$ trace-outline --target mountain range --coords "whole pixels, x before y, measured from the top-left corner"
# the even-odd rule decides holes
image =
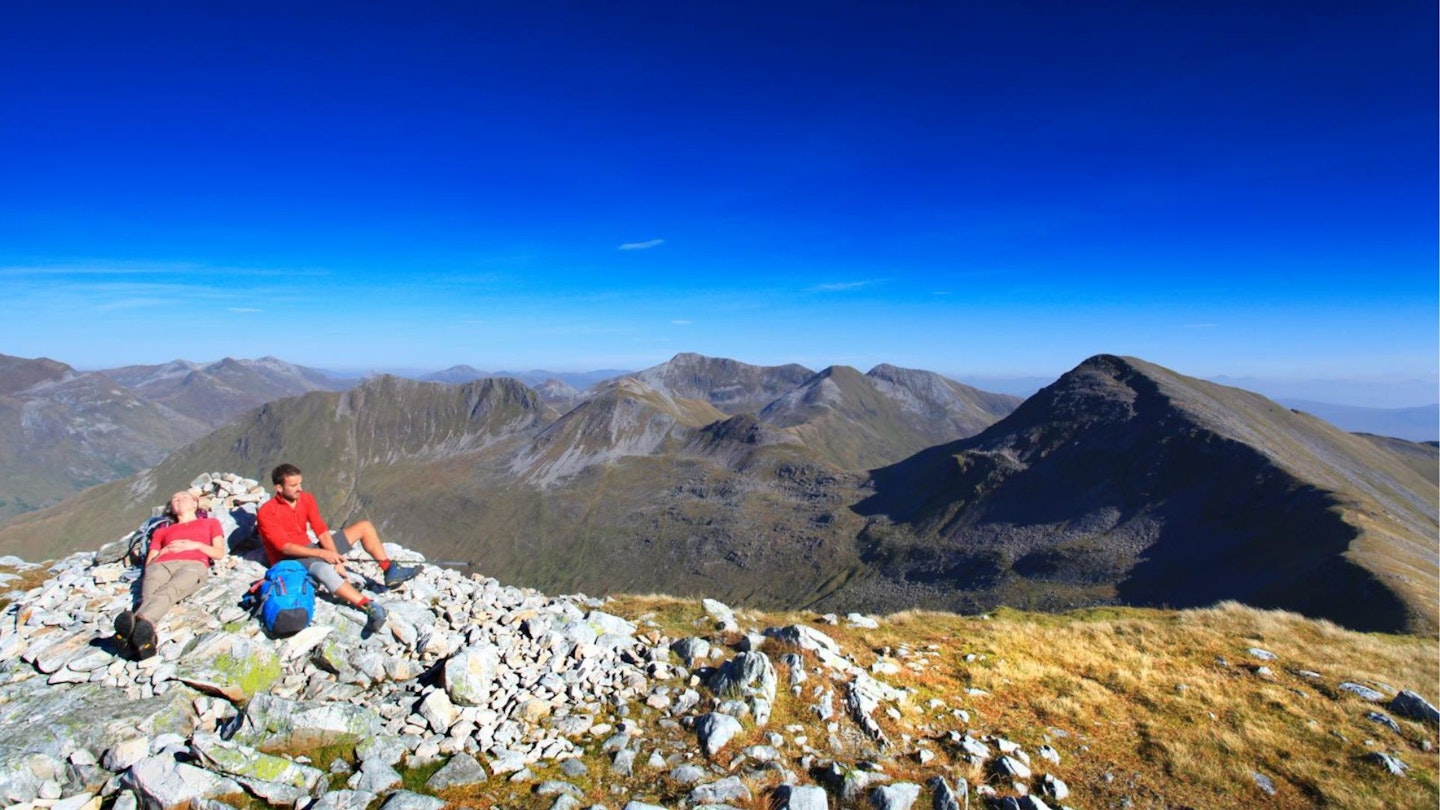
[[[0,520],[56,503],[86,487],[126,476],[156,464],[174,450],[264,402],[315,390],[337,390],[348,385],[317,372],[269,358],[200,364],[177,360],[168,364],[83,372],[48,358],[30,359],[0,355]]]
[[[1027,400],[978,391],[929,372],[879,366],[866,373],[840,365],[815,372],[796,366],[766,367],[689,354],[604,384],[566,411],[516,379],[483,379],[456,386],[376,376],[347,391],[315,391],[260,406],[173,453],[153,468],[0,526],[0,549],[35,558],[122,534],[200,471],[232,470],[263,479],[280,460],[299,464],[332,523],[368,518],[387,536],[438,559],[468,563],[488,575],[549,591],[698,593],[750,605],[884,611],[916,606],[968,611],[1004,604],[1051,609],[1089,604],[1202,605],[1225,599],[1293,610],[1363,629],[1433,632],[1436,622],[1437,453],[1434,445],[1354,435],[1245,391],[1205,382],[1133,358],[1093,357]]]

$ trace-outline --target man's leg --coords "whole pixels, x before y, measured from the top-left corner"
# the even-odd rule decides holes
[[[419,573],[419,566],[408,567],[393,563],[389,558],[374,526],[369,520],[363,520],[345,527],[341,532],[332,532],[332,537],[339,548],[339,538],[334,534],[342,534],[349,545],[359,544],[370,556],[378,562],[383,573],[384,584],[388,587],[393,587],[410,579]]]
[[[306,558],[301,561],[312,578],[321,584],[329,592],[364,612],[367,618],[364,630],[368,634],[376,632],[385,624],[386,612],[381,606],[362,594],[345,580],[333,565],[317,558]],[[348,544],[343,546],[337,541],[337,548],[342,554],[349,550]],[[343,540],[343,536],[335,540]]]
[[[373,524],[367,520],[363,520],[356,523],[345,526],[342,531],[346,539],[352,546],[359,545],[375,560],[381,562],[388,562],[388,556]]]

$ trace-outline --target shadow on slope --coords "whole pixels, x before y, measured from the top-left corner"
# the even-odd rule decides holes
[[[1278,417],[1286,411],[1258,396],[1186,379],[1140,361],[1102,356],[1087,361],[980,435],[926,451],[872,475],[874,494],[854,507],[871,521],[860,537],[863,558],[925,597],[919,601],[955,609],[1001,603],[1052,608],[1107,601],[1139,605],[1200,606],[1231,598],[1257,606],[1291,609],[1365,630],[1412,630],[1433,626],[1433,617],[1412,605],[1347,556],[1359,533],[1342,515],[1346,499],[1287,470],[1260,448],[1230,437],[1233,414],[1244,413],[1248,432],[1313,443],[1320,441]]]

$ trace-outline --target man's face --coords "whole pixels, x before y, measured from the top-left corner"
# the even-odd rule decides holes
[[[284,479],[275,489],[276,495],[289,503],[294,504],[302,490],[302,484],[303,478],[299,475],[292,475]]]

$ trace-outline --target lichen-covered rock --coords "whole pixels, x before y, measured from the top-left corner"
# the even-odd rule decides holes
[[[500,663],[500,652],[491,644],[481,644],[462,649],[446,661],[443,669],[445,689],[452,703],[463,706],[484,706],[489,703]]]
[[[43,679],[33,678],[5,685],[5,700],[0,702],[0,796],[6,796],[21,783],[35,781],[27,776],[37,756],[44,760],[63,763],[73,750],[105,751],[126,740],[138,736],[148,737],[167,732],[189,735],[199,721],[192,702],[200,695],[185,686],[170,690],[164,696],[119,701],[114,690],[93,682],[58,689],[48,686]],[[27,801],[36,797],[17,796],[13,801]]]
[[[444,801],[435,797],[420,794],[405,790],[400,790],[389,795],[380,810],[440,810],[447,805]]]
[[[234,703],[243,703],[266,691],[281,675],[280,658],[274,645],[262,637],[249,637],[229,632],[215,632],[201,637],[191,651],[176,666],[176,678],[200,691],[220,696]]]
[[[215,734],[196,733],[190,743],[190,749],[199,761],[209,769],[227,775],[283,784],[302,789],[307,793],[316,789],[324,777],[324,773],[318,769],[278,756],[270,755],[232,741],[225,741]]]
[[[305,810],[364,810],[378,798],[376,794],[364,791],[346,790],[326,792],[314,803]]]
[[[783,785],[775,791],[775,810],[828,810],[828,795],[823,788],[815,785],[793,786]]]
[[[288,700],[261,693],[248,703],[243,713],[238,716],[228,737],[236,742],[260,749],[302,750],[311,747],[354,744],[379,734],[383,722],[371,708],[341,703],[319,703]]]
[[[1378,691],[1362,684],[1351,682],[1343,682],[1338,685],[1341,690],[1349,692],[1367,701],[1377,702],[1385,700],[1385,695]]]

